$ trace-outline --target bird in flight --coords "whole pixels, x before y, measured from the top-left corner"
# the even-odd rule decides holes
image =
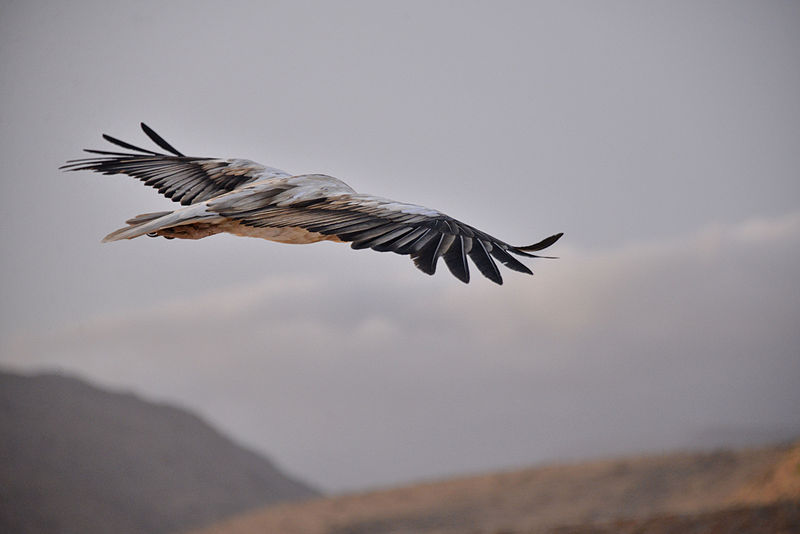
[[[145,124],[140,123],[144,133],[166,153],[144,149],[104,134],[105,140],[130,152],[85,149],[92,157],[68,161],[61,169],[73,171],[88,170],[108,175],[124,174],[137,178],[183,206],[175,210],[143,214],[126,221],[127,226],[106,236],[102,242],[136,238],[143,235],[185,239],[198,239],[224,232],[240,236],[257,237],[282,243],[307,244],[325,240],[350,243],[353,249],[367,248],[410,256],[421,271],[433,276],[440,256],[455,277],[467,284],[470,278],[467,256],[485,277],[498,284],[503,281],[495,259],[514,271],[531,274],[531,270],[511,254],[532,258],[543,257],[531,253],[550,247],[564,234],[558,233],[529,246],[513,246],[436,210],[357,192],[341,180],[322,174],[295,175],[248,160],[185,156]]]

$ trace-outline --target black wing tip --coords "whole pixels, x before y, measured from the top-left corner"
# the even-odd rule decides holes
[[[176,156],[181,157],[185,157],[185,155],[176,149],[168,143],[158,134],[151,128],[143,122],[140,122],[140,127],[149,138],[156,144],[161,148],[171,153]]]
[[[68,171],[95,170],[99,159],[93,158],[79,158],[77,159],[72,159],[68,160],[62,165],[58,167],[59,170]],[[89,148],[84,151],[90,152]]]
[[[415,265],[419,270],[428,275],[433,276],[436,271],[436,263],[431,264],[430,262],[426,262],[420,259],[419,260],[419,256],[412,256],[412,259]]]
[[[122,148],[133,151],[135,153],[112,152],[107,150],[87,149],[83,149],[85,152],[109,157],[104,158],[88,158],[72,160],[68,160],[65,165],[59,167],[60,170],[98,170],[96,165],[103,161],[110,161],[116,158],[136,158],[144,156],[171,157],[175,156],[185,158],[186,156],[180,152],[162,138],[144,122],[140,122],[141,128],[150,139],[161,148],[169,152],[171,154],[165,154],[142,148],[104,133],[103,132],[102,137],[105,141]]]
[[[544,239],[537,243],[531,245],[519,247],[513,247],[518,250],[530,252],[533,251],[537,251],[545,249],[551,246],[559,240],[564,234],[565,233],[561,232],[557,233]]]
[[[110,143],[123,148],[129,150],[155,156],[163,156],[163,154],[160,154],[151,150],[145,149],[132,144],[121,140],[104,133],[102,135],[103,139]],[[138,156],[141,154],[134,154],[131,156]]]
[[[155,134],[155,131],[145,123],[144,122],[140,122],[140,127],[143,132],[150,138],[151,134]]]
[[[459,267],[455,267],[448,262],[447,266],[452,275],[457,279],[465,284],[469,284],[470,280],[470,274],[468,268]]]

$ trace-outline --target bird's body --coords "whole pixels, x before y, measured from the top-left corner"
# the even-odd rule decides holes
[[[184,206],[176,210],[141,215],[127,221],[128,226],[109,234],[103,241],[113,241],[146,235],[186,239],[199,239],[219,233],[261,238],[282,243],[305,244],[321,241],[351,242],[352,248],[367,248],[410,255],[423,272],[433,274],[440,256],[453,274],[464,282],[469,282],[468,256],[486,277],[497,283],[503,282],[493,258],[516,271],[531,273],[529,269],[508,253],[537,258],[529,252],[547,248],[562,236],[557,234],[528,247],[514,247],[433,209],[356,192],[340,179],[320,174],[292,175],[284,171],[247,160],[188,157],[177,151],[143,123],[144,132],[170,155],[143,149],[106,135],[105,140],[135,152],[129,153],[87,150],[100,156],[70,161],[63,168],[70,170],[91,170],[105,174],[126,174],[138,178]]]

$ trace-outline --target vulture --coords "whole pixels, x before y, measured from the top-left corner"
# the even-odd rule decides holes
[[[517,272],[532,274],[531,270],[513,255],[531,258],[549,257],[531,254],[553,245],[563,234],[558,233],[528,246],[512,246],[486,233],[434,209],[357,192],[343,181],[325,174],[307,174],[295,175],[245,159],[226,159],[186,156],[142,122],[142,130],[163,152],[146,149],[104,134],[104,140],[126,151],[85,149],[92,157],[70,160],[60,168],[71,171],[89,170],[108,175],[123,174],[139,179],[182,206],[176,210],[142,214],[126,221],[127,226],[107,235],[102,242],[136,238],[143,235],[185,239],[199,239],[223,232],[240,236],[256,237],[282,243],[305,244],[326,240],[349,243],[353,249],[368,249],[410,256],[417,268],[429,275],[434,275],[440,257],[454,276],[466,284],[470,279],[468,257],[481,274],[499,285],[503,280],[495,260]]]

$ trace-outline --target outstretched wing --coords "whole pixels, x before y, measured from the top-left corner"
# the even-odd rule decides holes
[[[85,151],[99,156],[68,161],[61,169],[68,170],[89,170],[109,175],[124,174],[140,179],[146,184],[155,188],[166,197],[185,205],[201,202],[230,191],[250,182],[268,178],[277,178],[291,176],[284,171],[241,159],[221,159],[186,156],[173,147],[145,124],[141,123],[142,129],[153,142],[168,153],[161,153],[139,147],[104,134],[103,138],[107,141],[132,152],[120,152],[86,149]]]
[[[369,195],[347,193],[330,196],[315,195],[311,197],[298,196],[291,202],[284,201],[285,195],[273,190],[260,192],[257,184],[207,202],[207,208],[211,211],[250,227],[277,228],[296,227],[349,242],[354,249],[370,248],[380,252],[388,251],[411,256],[416,266],[427,274],[434,275],[439,257],[443,258],[451,273],[466,284],[470,280],[468,256],[482,274],[497,284],[502,284],[502,277],[495,260],[518,272],[532,274],[531,270],[510,254],[531,257],[541,257],[529,253],[549,247],[561,237],[560,232],[533,245],[517,247],[506,243],[438,211]],[[301,180],[306,177],[298,176],[291,180]]]

